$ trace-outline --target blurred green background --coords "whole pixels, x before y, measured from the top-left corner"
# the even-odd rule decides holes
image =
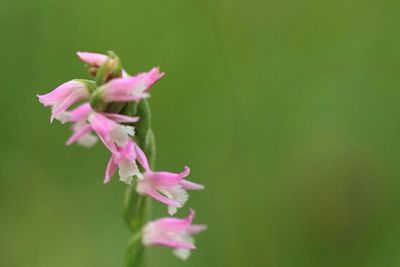
[[[1,129],[0,188],[0,267],[123,266],[128,232],[121,218],[124,185],[115,178],[110,185],[102,185],[102,176],[109,155],[102,146],[87,150],[77,146],[65,147],[64,143],[70,133],[69,126],[49,122],[50,111],[37,103],[36,94],[43,93],[72,78],[88,78],[84,65],[74,56],[76,51],[117,51],[130,74],[160,66],[167,76],[152,89],[153,126],[158,146],[157,168],[178,171],[186,164],[192,167],[191,179],[206,185],[207,190],[193,193],[187,206],[197,209],[196,222],[209,224],[209,230],[197,237],[198,249],[186,263],[175,258],[167,248],[155,248],[150,251],[150,267],[187,266],[250,267],[400,266],[400,120],[400,51],[400,2],[396,0],[344,0],[328,1],[306,0],[185,0],[107,1],[1,0],[0,5],[0,46],[2,53],[0,64]],[[164,206],[154,203],[154,218],[166,215]],[[176,215],[187,216],[186,208]]]

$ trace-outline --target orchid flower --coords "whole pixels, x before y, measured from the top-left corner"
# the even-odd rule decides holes
[[[135,76],[118,78],[113,79],[98,89],[96,93],[101,102],[109,103],[112,102],[127,102],[134,101],[138,102],[142,99],[150,97],[148,91],[152,85],[162,77],[165,73],[160,73],[159,68],[152,68],[149,72],[145,73],[141,73]]]
[[[59,116],[71,106],[81,100],[88,99],[95,85],[92,81],[80,80],[71,80],[61,85],[49,93],[42,95],[38,95],[39,101],[45,106],[51,106],[52,108],[51,122],[55,119],[59,119]]]
[[[136,153],[138,161],[145,171],[141,177],[139,177],[136,191],[140,194],[150,196],[158,201],[167,205],[169,214],[172,215],[176,213],[177,209],[182,207],[188,199],[188,195],[186,190],[203,190],[205,186],[185,180],[183,179],[190,174],[190,169],[186,166],[181,173],[164,172],[166,171],[156,172],[151,170],[147,159],[144,153],[139,146],[135,144]]]
[[[194,210],[190,210],[190,213],[188,217],[183,219],[173,218],[163,218],[150,222],[144,227],[142,240],[144,245],[149,246],[166,246],[175,248],[174,255],[184,260],[186,260],[190,255],[191,250],[195,249],[194,240],[191,236],[206,229],[206,225],[192,225],[192,221],[194,218],[195,214]]]
[[[98,138],[92,134],[93,129],[92,125],[88,122],[89,116],[94,112],[91,108],[89,103],[85,103],[81,105],[70,111],[65,111],[59,115],[59,119],[62,123],[69,122],[73,122],[72,128],[74,133],[68,140],[66,144],[70,145],[75,142],[87,147],[94,145]],[[124,122],[128,122],[130,123],[138,121],[138,117],[132,117],[119,114],[109,113],[98,113],[102,118],[106,116],[107,123],[119,126],[117,123]],[[111,119],[114,122],[110,122]]]
[[[104,179],[104,183],[108,183],[111,179],[112,176],[115,172],[118,167],[119,171],[120,181],[130,185],[132,181],[134,176],[142,177],[141,176],[139,169],[136,163],[136,154],[133,141],[129,140],[126,146],[122,147],[117,147],[115,152],[111,156],[107,165]]]
[[[104,144],[112,153],[117,152],[117,147],[115,146],[123,147],[127,145],[130,139],[130,136],[135,136],[134,127],[130,126],[123,125],[118,123],[112,119],[107,117],[104,113],[93,113],[89,115],[88,120],[92,129],[96,132],[99,137]],[[109,115],[119,122],[136,122],[138,119],[138,117],[133,117],[117,114],[112,114],[114,115]]]

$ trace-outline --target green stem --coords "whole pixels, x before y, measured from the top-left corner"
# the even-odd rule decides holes
[[[139,242],[134,238],[141,235],[144,224],[150,220],[151,206],[151,199],[137,194],[135,190],[135,182],[127,188],[124,201],[124,219],[132,233],[132,238],[137,241],[133,242],[129,241],[126,260],[126,267],[145,267],[145,249],[140,239]],[[148,159],[151,167],[153,165],[155,154],[155,142],[153,133],[151,129],[151,117],[150,108],[147,100],[142,100],[139,104],[131,103],[126,104],[121,110],[121,114],[132,116],[139,116],[140,118],[139,122],[135,124],[135,129],[136,133],[135,140],[138,145],[142,148]]]

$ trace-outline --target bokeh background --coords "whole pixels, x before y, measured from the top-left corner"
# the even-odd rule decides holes
[[[351,267],[400,266],[400,74],[400,2],[396,0],[339,0],[333,1],[301,0],[185,0],[107,1],[1,0],[0,5],[0,49],[2,53],[0,64],[0,119],[0,266],[11,267],[88,267],[123,266],[128,232],[121,218],[124,185],[116,180],[106,186],[101,183],[108,154],[102,146],[87,150],[77,146],[65,147],[64,143],[70,132],[69,127],[58,123],[49,124],[50,111],[37,103],[36,94],[43,93],[72,78],[88,78],[84,65],[74,56],[76,51],[118,52],[127,71],[133,74],[159,65],[166,75],[152,90],[153,127],[158,147],[157,168],[178,171],[186,164],[192,167],[192,180],[205,184],[208,190],[193,193],[187,206],[197,209],[196,222],[209,224],[209,230],[197,238],[198,249],[186,263],[174,258],[168,248],[155,248],[150,251],[149,267],[189,266],[244,267]],[[154,202],[154,218],[165,215],[164,207]],[[187,208],[176,215],[186,216]]]

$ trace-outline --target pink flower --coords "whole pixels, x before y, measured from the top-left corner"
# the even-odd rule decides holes
[[[128,77],[118,78],[113,79],[106,84],[99,88],[98,92],[99,96],[102,101],[107,103],[112,102],[119,102],[140,101],[141,99],[149,97],[148,91],[152,85],[162,77],[165,73],[160,73],[159,68],[154,68],[146,73],[142,73],[135,76]]]
[[[206,225],[192,225],[192,221],[195,215],[194,211],[190,209],[190,213],[188,217],[183,219],[173,218],[163,218],[150,222],[144,227],[142,240],[144,245],[149,246],[166,246],[170,247],[175,248],[174,253],[176,256],[184,260],[190,256],[190,250],[195,249],[194,241],[192,235],[200,232],[206,229]]]
[[[204,186],[183,179],[188,176],[191,171],[187,166],[181,173],[174,173],[162,171],[163,172],[155,172],[151,170],[147,159],[143,151],[135,144],[137,159],[145,171],[142,177],[139,177],[136,191],[140,194],[149,196],[167,205],[169,214],[172,215],[176,213],[177,209],[182,207],[188,199],[188,195],[185,189],[192,190],[199,190],[204,189]]]
[[[52,108],[51,122],[55,119],[59,119],[60,114],[62,114],[69,107],[79,101],[84,99],[88,99],[95,86],[94,82],[90,81],[82,80],[72,80],[64,83],[49,93],[44,95],[38,95],[39,101],[45,106],[51,106]]]
[[[130,136],[134,136],[134,127],[130,126],[122,125],[116,122],[128,122],[132,123],[137,121],[139,117],[131,117],[118,114],[108,114],[112,118],[107,117],[106,113],[93,113],[89,115],[88,120],[92,129],[96,132],[99,137],[106,147],[113,153],[118,153],[118,147],[124,147],[128,144],[130,140]]]
[[[103,64],[105,63],[108,58],[108,56],[103,54],[90,52],[77,52],[77,54],[81,61],[97,69],[99,67]],[[122,70],[122,77],[129,77],[129,74],[124,70]]]
[[[139,169],[136,164],[136,154],[133,141],[129,140],[127,145],[123,147],[117,147],[115,152],[111,156],[107,165],[104,179],[104,183],[108,183],[115,172],[118,167],[119,171],[120,181],[130,185],[133,179],[133,176],[141,176]]]

